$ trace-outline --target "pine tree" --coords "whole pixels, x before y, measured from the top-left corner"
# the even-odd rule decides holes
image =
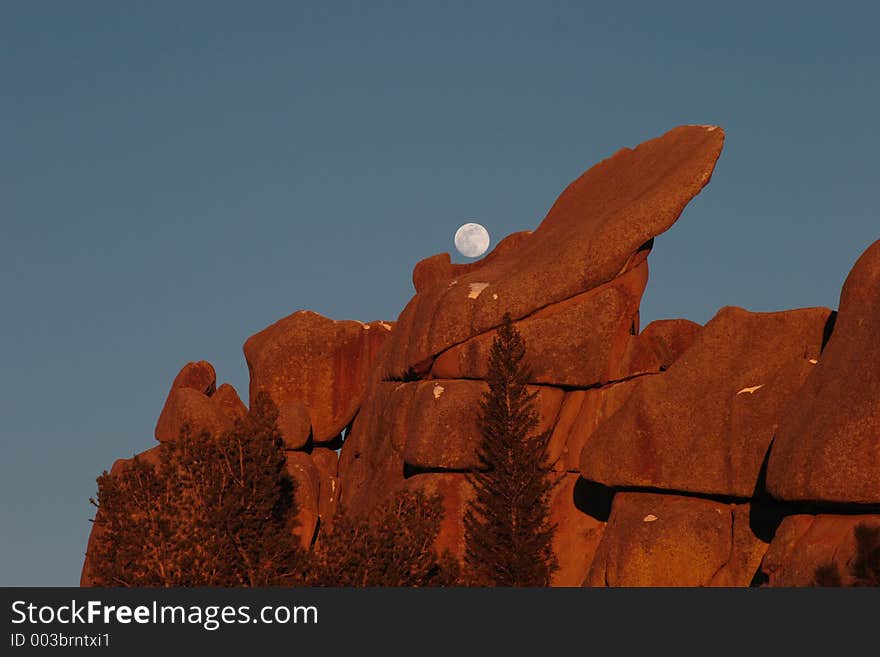
[[[306,558],[293,531],[296,526],[295,482],[286,474],[283,444],[277,428],[277,410],[267,395],[258,395],[246,420],[237,424],[234,430],[220,437],[192,433],[185,427],[178,441],[162,443],[158,467],[137,458],[120,472],[99,476],[95,539],[89,557],[92,580],[98,586],[261,586],[297,583]]]
[[[443,512],[440,496],[429,497],[420,492],[401,492],[362,519],[345,512],[333,519],[333,523],[321,533],[317,542],[307,583],[314,586],[394,587],[452,586],[458,581],[459,570],[457,561],[447,553],[437,555],[434,545],[439,530]]]
[[[556,482],[551,476],[546,461],[546,447],[549,433],[533,434],[538,424],[534,393],[529,393],[526,386],[530,374],[525,363],[525,343],[506,314],[491,347],[487,381],[489,388],[480,403],[478,422],[483,440],[479,453],[482,468],[467,476],[476,493],[464,517],[466,550],[465,559],[468,580],[475,585],[492,586],[547,586],[552,574],[558,567],[551,542],[556,527],[550,523],[550,496]]]

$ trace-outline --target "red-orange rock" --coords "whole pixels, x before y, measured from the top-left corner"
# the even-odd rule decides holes
[[[169,404],[179,405],[181,400],[171,401],[178,389],[188,389],[197,391],[206,398],[214,394],[216,387],[216,375],[213,367],[208,361],[188,362],[179,372],[173,381],[155,429],[156,440],[166,440],[170,438],[159,438],[160,431],[167,432],[171,418],[176,411],[169,409]],[[159,429],[165,417],[163,429]],[[205,411],[206,416],[211,416],[210,412]],[[179,427],[174,427],[175,431]]]
[[[161,445],[157,445],[153,447],[137,454],[130,458],[125,458],[117,459],[113,464],[109,472],[114,475],[119,473],[132,464],[135,458],[139,460],[155,467],[159,466],[161,459]]]
[[[703,329],[702,325],[686,319],[671,319],[667,320],[657,320],[648,325],[641,333],[640,338],[644,341],[651,343],[658,355],[662,369],[667,369],[692,345]]]
[[[637,325],[638,306],[648,277],[647,262],[643,262],[634,269],[606,284],[562,302],[553,304],[514,324],[525,342],[532,383],[578,387],[586,387],[628,376],[628,372],[619,371],[622,356]],[[490,331],[453,347],[439,355],[433,365],[432,376],[439,378],[462,378],[485,379],[488,372],[488,357],[496,332]]]
[[[843,575],[847,573],[849,565],[856,553],[854,530],[858,524],[880,525],[880,515],[802,515],[787,516],[779,526],[762,563],[762,571],[768,576],[768,586],[815,586],[815,572],[818,567],[830,563],[836,564]]]
[[[643,377],[621,408],[590,435],[581,453],[581,472],[585,478],[611,486],[633,486],[750,498],[753,494],[763,462],[785,404],[795,395],[818,358],[830,310],[819,308],[772,313],[754,313],[727,306],[708,323],[691,347],[662,375]]]
[[[196,362],[189,362],[183,367],[175,378],[170,389],[183,388],[190,388],[196,390],[210,397],[215,392],[216,384],[216,374],[212,365],[207,361],[200,361]]]
[[[295,531],[300,538],[304,548],[309,548],[318,525],[320,492],[320,473],[309,455],[303,452],[295,451],[286,451],[286,469],[291,478],[295,480],[297,484],[295,494],[299,512],[298,514],[299,526]]]
[[[831,337],[816,366],[783,418],[770,455],[767,473],[767,487],[778,499],[873,504],[880,503],[880,362],[880,241],[876,241],[858,260],[843,286],[838,314]]]
[[[614,383],[598,388],[583,390],[566,391],[548,446],[548,459],[558,471],[579,472],[581,450],[594,430],[619,409],[629,397],[640,379],[635,379]]]
[[[233,423],[222,411],[219,405],[215,404],[212,399],[199,391],[191,388],[176,388],[171,391],[156,425],[155,438],[161,442],[176,440],[180,435],[182,428],[187,425],[195,433],[206,432],[214,436],[219,436],[233,428]]]
[[[447,253],[437,254],[424,259],[415,265],[412,276],[413,284],[417,292],[421,292],[433,286],[450,282],[456,277],[483,266],[486,262],[490,262],[508,251],[513,249],[531,233],[531,231],[521,231],[507,236],[500,241],[493,250],[480,261],[460,264],[451,262],[451,256]]]
[[[226,417],[232,422],[243,421],[246,417],[248,412],[247,408],[240,398],[234,387],[227,382],[218,387],[215,393],[211,396],[211,400]]]
[[[657,320],[648,325],[637,338],[632,339],[622,359],[621,370],[631,376],[644,373],[653,373],[666,370],[691,346],[703,328],[700,324],[684,319],[672,319],[670,320]]]
[[[552,544],[561,568],[552,577],[551,586],[580,586],[588,571],[605,524],[579,509],[576,491],[577,475],[568,475],[558,485],[551,498],[551,522],[558,526]],[[460,473],[424,473],[407,478],[402,485],[403,490],[421,491],[427,495],[439,495],[443,502],[444,513],[435,547],[440,554],[446,549],[461,562],[464,558],[465,548],[464,517],[467,506],[474,496],[473,488],[467,480],[467,475]]]
[[[556,525],[553,543],[553,549],[558,561],[559,569],[551,576],[551,586],[564,587],[581,586],[589,571],[604,530],[606,523],[586,513],[582,507],[587,501],[580,499],[584,494],[579,485],[582,480],[575,474],[566,474],[554,490],[551,500],[551,523]]]
[[[428,361],[448,348],[497,327],[507,311],[515,321],[551,304],[559,303],[608,282],[627,270],[628,264],[651,239],[670,228],[691,198],[708,182],[723,144],[723,131],[714,127],[682,126],[632,149],[624,149],[588,170],[562,193],[538,228],[496,257],[483,259],[445,285],[432,283],[419,291],[401,314],[380,374],[383,379],[400,379],[418,364]]]
[[[476,449],[481,439],[476,423],[479,399],[487,387],[483,381],[450,380],[432,380],[412,382],[374,382],[340,452],[339,473],[342,483],[341,501],[345,508],[356,512],[367,511],[403,484],[404,462],[416,468],[456,470],[471,470],[479,465]],[[539,417],[538,433],[552,427],[563,397],[562,390],[542,386],[529,388],[538,393],[537,406]]]
[[[305,447],[312,436],[312,429],[310,411],[303,403],[296,399],[289,398],[281,401],[277,406],[278,410],[277,426],[286,449],[295,450]]]
[[[472,470],[480,466],[478,451],[482,438],[477,423],[480,400],[489,387],[482,381],[450,380],[432,380],[400,384],[413,390],[407,405],[396,405],[386,411],[396,416],[389,431],[394,448],[403,454],[404,461],[413,466],[429,469]],[[543,386],[530,386],[528,391],[537,393],[536,403],[539,419],[535,434],[553,428],[564,394],[560,389]]]
[[[323,523],[329,520],[335,513],[339,495],[338,460],[338,455],[336,451],[330,449],[318,447],[311,454],[311,458],[319,473],[320,478],[319,497],[319,515]]]
[[[313,440],[319,443],[334,439],[351,421],[360,405],[377,353],[391,333],[391,324],[384,322],[361,323],[354,321],[335,321],[310,311],[299,311],[275,323],[248,339],[243,348],[250,372],[250,398],[252,403],[257,392],[263,390],[269,393],[283,418],[289,414],[287,410],[299,402],[308,409]],[[289,447],[302,439],[301,435],[284,435]],[[286,422],[281,431],[287,430]]]
[[[341,511],[355,515],[365,515],[403,485],[404,467],[402,454],[392,446],[392,433],[403,431],[396,422],[406,415],[395,410],[407,406],[416,388],[398,383],[372,381],[369,386],[362,405],[350,431],[348,431],[339,456],[338,470],[341,486],[338,506]]]
[[[331,449],[321,447],[317,447],[312,451],[311,456],[313,461],[320,472],[323,479],[327,477],[335,477],[338,473],[338,455],[336,451]]]
[[[474,490],[467,480],[467,475],[458,473],[425,473],[408,478],[401,487],[405,490],[419,491],[428,496],[438,495],[442,498],[444,515],[441,521],[440,529],[434,546],[439,555],[447,550],[461,562],[464,558],[465,547],[463,518],[469,501],[473,498]]]
[[[706,499],[662,494],[619,492],[615,496],[611,513],[585,584],[591,586],[748,586],[756,574],[767,546],[751,533],[749,526],[749,506],[725,504]]]

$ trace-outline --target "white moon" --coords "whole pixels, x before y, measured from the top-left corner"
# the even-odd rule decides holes
[[[467,223],[459,227],[455,234],[454,241],[456,247],[459,252],[466,257],[475,258],[484,254],[488,249],[490,242],[490,237],[488,232],[482,225],[475,223]]]

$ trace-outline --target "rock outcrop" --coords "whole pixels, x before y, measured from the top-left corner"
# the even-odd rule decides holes
[[[754,492],[764,459],[773,438],[781,408],[794,396],[819,358],[824,333],[831,311],[822,308],[770,313],[752,313],[730,306],[721,310],[705,327],[690,348],[662,375],[640,380],[622,407],[591,434],[581,453],[581,471],[584,477],[614,487],[638,487],[747,498]]]
[[[770,492],[780,499],[791,501],[880,504],[880,241],[876,241],[859,258],[843,287],[837,318],[825,351],[783,419],[768,464],[767,482]]]
[[[177,440],[186,426],[194,433],[206,432],[215,436],[221,435],[232,428],[233,423],[220,406],[214,403],[212,398],[192,388],[176,388],[171,391],[156,425],[155,434],[156,439],[161,442]]]
[[[300,541],[308,548],[338,512],[363,516],[395,491],[416,490],[441,497],[445,513],[435,547],[464,558],[464,516],[473,492],[467,475],[479,467],[478,403],[487,388],[488,354],[495,332],[507,312],[524,339],[540,416],[539,430],[548,432],[548,462],[559,482],[551,498],[551,521],[558,527],[552,544],[560,567],[551,580],[554,586],[797,586],[813,584],[816,567],[832,561],[844,569],[854,558],[853,528],[861,521],[880,523],[880,241],[858,260],[844,287],[838,313],[822,307],[760,313],[726,306],[705,327],[685,319],[656,320],[640,331],[639,305],[648,279],[648,258],[656,238],[674,223],[687,203],[708,183],[725,138],[722,130],[709,126],[682,126],[632,149],[624,149],[587,171],[564,190],[537,229],[509,235],[481,260],[454,265],[447,253],[420,260],[411,274],[416,292],[395,322],[335,321],[306,310],[294,313],[249,338],[243,348],[250,372],[250,402],[263,390],[276,402],[290,476],[297,481]],[[186,365],[175,378],[156,427],[157,440],[174,440],[185,425],[220,436],[248,411],[230,385],[216,386],[215,369],[203,361]]]
[[[729,504],[699,498],[661,494],[620,492],[615,496],[612,511],[585,583],[590,586],[749,586],[767,548],[749,529],[749,505]]]
[[[226,382],[217,388],[216,392],[212,395],[212,400],[222,413],[232,422],[243,421],[247,415],[248,410],[246,406],[242,401],[234,387]]]
[[[708,183],[723,144],[724,132],[716,127],[682,126],[632,149],[624,149],[588,170],[562,193],[536,230],[518,238],[515,244],[460,271],[446,284],[424,284],[399,316],[391,345],[379,368],[383,379],[401,379],[421,370],[441,352],[498,327],[505,312],[517,321],[553,304],[563,302],[608,282],[635,267],[645,258],[651,240],[671,227],[689,201]],[[434,281],[445,279],[445,275],[417,276]]]
[[[310,418],[311,438],[316,444],[333,440],[350,424],[360,405],[377,354],[391,332],[392,324],[379,321],[366,324],[354,321],[335,321],[310,311],[299,311],[275,323],[251,337],[244,343],[244,353],[250,372],[250,402],[260,390],[267,392],[278,407],[283,436],[290,449],[305,446],[310,436],[304,432],[304,416]]]
[[[606,284],[562,302],[550,305],[515,323],[525,342],[530,345],[529,360],[533,383],[570,387],[588,387],[627,377],[631,373],[619,370],[625,351],[638,327],[638,307],[648,278],[647,263],[643,262],[634,269]],[[494,336],[494,330],[470,339],[441,353],[434,362],[431,372],[432,377],[486,379],[488,355]]]

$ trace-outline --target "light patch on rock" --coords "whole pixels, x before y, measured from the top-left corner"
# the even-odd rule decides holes
[[[656,516],[652,514],[648,514],[643,518],[643,522],[653,522],[659,519]]]
[[[809,359],[809,362],[812,364],[817,364],[817,359]]]
[[[457,280],[453,280],[448,284],[448,288],[450,288],[458,283],[458,281]]]
[[[444,391],[444,387],[440,385],[435,385],[433,389],[433,395],[435,399],[439,399],[441,395],[442,395]]]
[[[755,386],[747,387],[740,390],[735,394],[740,395],[745,393],[752,394],[759,389],[763,387],[763,384]]]
[[[493,299],[496,300],[498,299],[498,295],[494,293],[493,294]]]
[[[489,285],[489,283],[471,283],[469,286],[469,291],[468,298],[474,299],[478,298],[482,291],[486,289]]]
[[[393,326],[383,321],[379,321],[379,325],[386,330],[391,330]]]

